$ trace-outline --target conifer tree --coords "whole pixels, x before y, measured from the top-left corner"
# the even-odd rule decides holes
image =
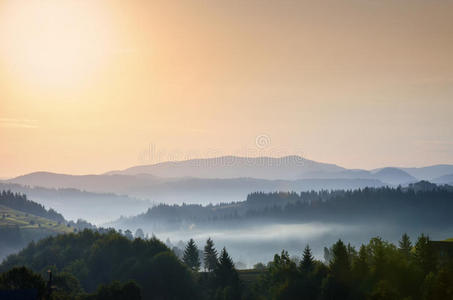
[[[351,269],[347,246],[344,244],[341,239],[332,246],[332,258],[329,263],[330,273],[326,280],[324,288],[324,298],[329,299],[349,299]]]
[[[183,261],[188,267],[194,271],[198,271],[200,267],[200,261],[199,257],[198,248],[193,239],[190,239],[184,251],[183,257]]]
[[[435,255],[431,246],[430,245],[430,240],[429,236],[422,234],[418,238],[418,239],[415,245],[415,258],[417,263],[421,268],[424,272],[426,274],[434,270],[436,266],[436,262]]]
[[[314,258],[313,256],[310,248],[309,245],[307,245],[304,250],[302,261],[301,260],[300,266],[303,272],[309,272],[313,269],[314,265]]]
[[[410,239],[408,235],[405,232],[402,236],[401,240],[399,242],[399,249],[402,254],[407,258],[410,256],[410,252],[412,248],[412,244]]]
[[[220,267],[226,270],[232,270],[234,269],[234,265],[233,261],[229,255],[225,247],[224,247],[221,252],[220,254],[219,261],[219,267]]]
[[[234,262],[229,255],[225,247],[224,247],[221,252],[219,256],[219,261],[215,270],[216,279],[219,286],[228,287],[234,294],[238,295],[240,292],[240,282],[238,274],[234,266]],[[232,299],[237,299],[237,297],[233,297]]]
[[[333,255],[332,259],[330,263],[330,267],[332,274],[338,276],[336,277],[341,278],[345,279],[349,273],[350,271],[349,257],[348,256],[347,248],[340,238],[333,246],[332,249]]]
[[[218,263],[217,250],[215,249],[213,240],[209,237],[204,248],[204,265],[206,270],[210,272],[214,270],[216,267]]]
[[[353,272],[356,276],[355,280],[363,280],[368,275],[369,271],[368,251],[366,246],[362,244],[359,250],[357,258],[354,260],[353,267]]]

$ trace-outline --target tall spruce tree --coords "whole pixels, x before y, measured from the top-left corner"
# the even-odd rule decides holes
[[[214,270],[217,266],[218,263],[217,250],[215,249],[213,240],[209,237],[204,248],[204,266],[206,270],[210,272]]]
[[[198,248],[193,239],[190,239],[184,251],[183,257],[183,261],[188,267],[194,271],[198,271],[201,265],[198,250]]]
[[[369,262],[368,251],[366,246],[362,244],[359,250],[358,255],[354,261],[353,266],[353,273],[358,277],[354,279],[356,280],[364,280],[368,274],[370,269]]]
[[[351,269],[350,262],[346,245],[345,245],[340,238],[332,247],[332,259],[329,265],[330,269],[331,281],[328,285],[330,289],[329,295],[335,295],[335,299],[349,299]]]
[[[310,272],[313,270],[314,264],[314,258],[313,256],[310,248],[309,245],[307,245],[304,250],[303,257],[301,262],[300,265],[302,272]]]
[[[224,269],[227,270],[232,270],[234,269],[234,265],[233,261],[229,255],[225,247],[224,247],[221,252],[220,254],[219,261],[219,267]]]
[[[224,246],[219,256],[219,261],[216,268],[214,272],[218,288],[216,293],[224,294],[219,298],[224,299],[240,299],[241,291],[241,285],[238,273],[234,267],[234,263],[227,251]]]
[[[435,254],[430,244],[430,240],[429,236],[422,234],[418,238],[414,248],[415,248],[415,258],[417,263],[421,268],[426,275],[430,272],[435,270],[436,266],[436,261]]]
[[[408,235],[405,232],[402,236],[401,240],[399,242],[399,249],[402,254],[407,258],[411,257],[410,256],[410,252],[412,248],[412,244],[410,239]]]
[[[332,259],[329,266],[330,266],[331,272],[335,275],[340,278],[344,278],[350,271],[349,257],[348,256],[347,248],[340,238],[332,247]]]

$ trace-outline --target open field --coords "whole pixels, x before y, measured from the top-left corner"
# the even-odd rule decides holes
[[[74,231],[74,229],[58,222],[26,213],[16,210],[0,205],[0,227],[11,227],[18,226],[19,229],[28,230],[39,229],[52,231],[58,233],[69,233]]]

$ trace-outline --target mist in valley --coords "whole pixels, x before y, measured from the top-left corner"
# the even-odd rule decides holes
[[[397,244],[403,233],[407,233],[414,241],[421,233],[429,235],[433,240],[443,239],[453,233],[453,226],[447,227],[441,230],[431,228],[415,229],[411,226],[392,225],[385,222],[371,224],[367,222],[353,224],[343,223],[326,223],[322,222],[298,223],[288,223],[248,222],[247,224],[218,226],[200,228],[190,223],[184,228],[166,230],[165,225],[157,229],[147,229],[146,224],[133,228],[117,228],[123,230],[129,229],[134,233],[140,227],[149,237],[154,236],[167,244],[171,248],[176,247],[183,251],[188,240],[193,237],[199,249],[203,249],[207,239],[212,238],[219,252],[225,246],[234,260],[241,269],[252,268],[256,263],[261,262],[265,264],[273,260],[274,255],[285,249],[296,260],[300,259],[304,248],[309,245],[317,259],[324,261],[324,247],[330,248],[339,239],[352,245],[358,250],[362,244],[368,243],[372,237],[380,237],[389,242]]]
[[[174,299],[197,300],[395,300],[453,300],[453,1],[262,1],[258,0],[160,1],[0,0],[0,299],[67,300],[151,300]]]

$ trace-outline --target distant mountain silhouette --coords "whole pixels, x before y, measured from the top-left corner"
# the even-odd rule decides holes
[[[111,211],[114,216],[121,210],[126,214],[134,207],[142,207],[148,203],[211,203],[238,201],[244,200],[247,194],[258,191],[270,192],[275,191],[295,191],[345,189],[355,189],[367,187],[394,186],[401,185],[406,186],[411,183],[416,182],[418,178],[409,172],[416,173],[424,176],[440,174],[449,170],[453,166],[443,165],[421,168],[410,168],[404,169],[391,167],[373,170],[347,169],[337,165],[317,162],[297,156],[289,156],[277,158],[266,157],[250,158],[230,156],[213,158],[161,163],[150,165],[138,166],[119,171],[113,171],[99,175],[74,175],[39,172],[28,174],[11,179],[5,182],[51,189],[66,189],[70,188],[93,193],[114,193],[116,206]],[[64,201],[82,201],[80,195],[76,197],[66,197]],[[447,177],[433,182],[450,183]],[[138,205],[135,198],[147,200]],[[102,203],[108,203],[108,197],[103,197]],[[94,196],[89,199],[98,199]]]
[[[253,178],[199,178],[191,177],[169,178],[161,178],[145,174],[135,175],[94,175],[78,176],[40,172],[18,177],[9,181],[23,185],[50,188],[74,188],[85,191],[100,193],[112,193],[148,199],[155,203],[163,202],[168,203],[199,203],[241,201],[250,193],[257,191],[286,191],[291,190],[300,191],[330,189],[354,189],[367,187],[378,187],[386,184],[376,179],[346,178],[311,178],[295,180],[272,180]]]
[[[398,168],[406,172],[415,177],[419,180],[427,180],[434,181],[434,179],[438,178],[445,175],[453,174],[453,165],[449,165],[444,164],[440,165],[436,165],[424,167],[414,168]]]
[[[183,161],[165,162],[149,165],[137,166],[119,171],[112,171],[105,174],[109,175],[116,174],[127,175],[150,174],[161,177],[188,177],[211,178],[237,178],[246,177],[271,180],[274,179],[293,180],[305,178],[315,178],[316,174],[333,173],[337,173],[347,170],[334,164],[321,163],[306,159],[299,156],[287,156],[278,158],[264,157],[251,158],[232,156],[224,156],[215,158],[201,159],[195,159]]]
[[[385,182],[394,185],[406,185],[410,183],[418,181],[417,180],[417,178],[400,169],[396,168],[389,167],[381,169],[380,170],[372,174],[372,178],[373,177],[383,182]]]
[[[446,184],[453,185],[453,174],[447,174],[449,175],[444,175],[437,178],[433,180],[434,183],[441,184]]]
[[[6,181],[25,185],[45,187],[48,188],[73,188],[93,192],[109,192],[122,193],[139,186],[147,185],[149,182],[158,183],[164,180],[148,174],[142,174],[137,176],[117,175],[73,175],[44,172],[35,172],[8,180]]]
[[[0,183],[0,190],[9,190],[16,193],[26,194],[28,198],[43,205],[47,208],[52,208],[62,213],[66,219],[76,220],[79,218],[83,218],[91,222],[99,224],[111,220],[115,219],[122,215],[128,215],[137,214],[147,209],[152,205],[149,201],[137,199],[132,197],[116,195],[111,193],[93,193],[71,188],[59,188],[59,189],[39,187],[34,187],[26,186],[14,183]]]
[[[441,176],[453,173],[453,165],[438,165],[416,168],[402,168],[390,167],[372,170],[354,169],[348,169],[335,164],[321,163],[298,156],[287,156],[278,158],[266,157],[251,158],[232,156],[225,156],[207,159],[196,159],[137,166],[121,170],[107,172],[106,175],[133,175],[148,174],[160,177],[170,178],[183,177],[214,178],[236,178],[247,177],[260,179],[279,180],[318,179],[377,179],[389,184],[405,184],[419,180],[432,180]]]

